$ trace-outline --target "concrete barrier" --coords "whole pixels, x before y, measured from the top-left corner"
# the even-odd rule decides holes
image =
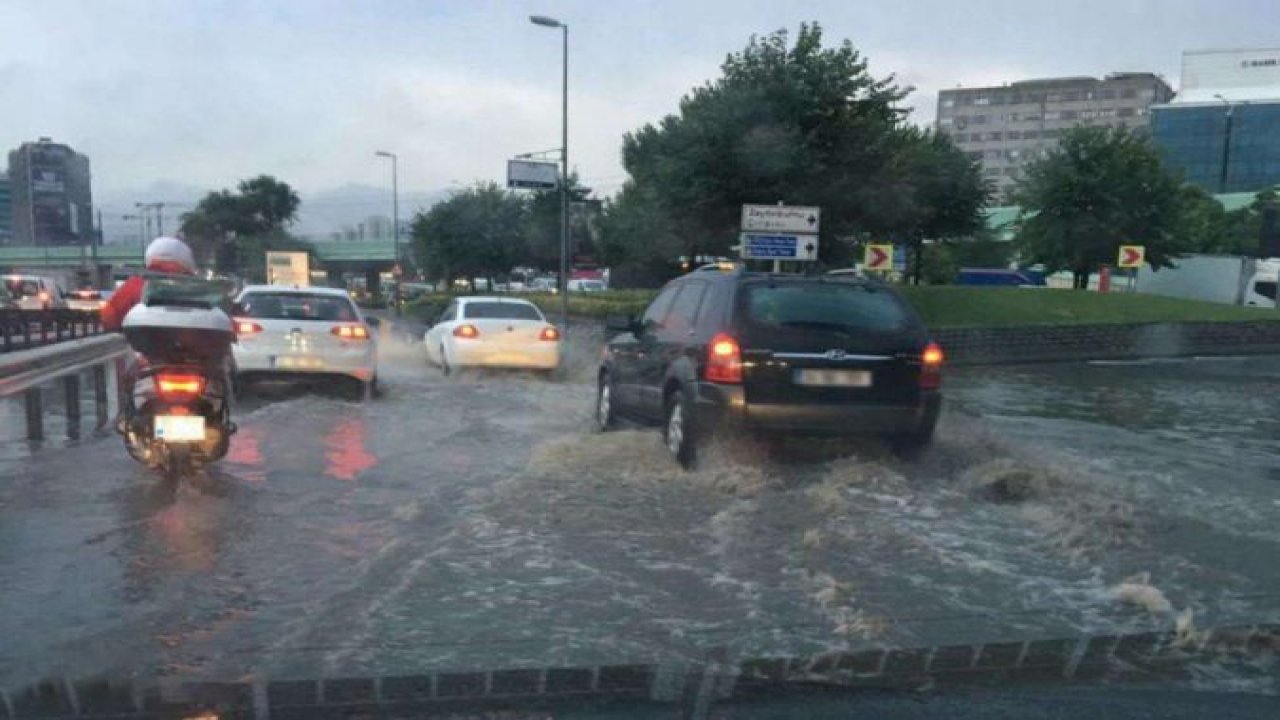
[[[44,407],[42,386],[59,380],[63,385],[68,437],[78,438],[81,431],[81,373],[89,371],[93,382],[96,427],[102,427],[107,423],[110,392],[109,384],[121,375],[117,367],[108,373],[109,367],[125,357],[130,350],[121,335],[111,334],[61,342],[51,345],[0,354],[0,399],[21,395],[25,404],[26,436],[31,441],[44,439]]]

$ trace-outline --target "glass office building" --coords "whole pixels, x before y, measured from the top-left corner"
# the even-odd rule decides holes
[[[1182,172],[1186,180],[1212,192],[1249,192],[1280,184],[1280,102],[1244,102],[1229,104],[1221,102],[1207,105],[1169,105],[1153,107],[1151,113],[1151,132],[1168,165]]]
[[[1153,106],[1150,111],[1151,134],[1169,166],[1181,172],[1186,180],[1214,193],[1253,192],[1280,184],[1280,48],[1187,51],[1183,53],[1181,84],[1175,97],[1167,103]]]

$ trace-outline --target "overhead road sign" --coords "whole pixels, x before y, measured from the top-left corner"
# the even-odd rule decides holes
[[[559,163],[521,159],[509,159],[507,169],[507,184],[508,188],[527,189],[554,189],[559,187]]]
[[[740,230],[745,233],[814,234],[818,234],[820,227],[820,208],[803,206],[759,205],[743,205],[741,217]]]
[[[1145,262],[1145,246],[1141,245],[1121,245],[1119,248],[1118,267],[1127,269],[1140,268]]]
[[[817,259],[818,239],[817,235],[769,233],[745,233],[741,235],[740,256],[744,259],[756,259],[812,261]]]
[[[870,244],[866,246],[864,257],[864,270],[886,272],[894,270],[894,245],[888,244]]]

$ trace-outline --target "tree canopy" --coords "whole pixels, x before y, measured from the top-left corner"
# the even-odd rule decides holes
[[[214,261],[219,268],[225,271],[245,265],[256,266],[261,264],[255,258],[267,249],[296,249],[300,243],[289,237],[287,229],[295,221],[300,202],[298,194],[286,183],[266,174],[238,182],[235,192],[225,189],[208,193],[193,210],[182,216],[180,231],[204,262]]]
[[[1159,155],[1146,136],[1120,128],[1080,127],[1065,132],[1058,146],[1029,166],[1015,196],[1023,211],[1017,241],[1024,261],[1044,263],[1050,271],[1069,270],[1074,274],[1077,288],[1087,287],[1088,274],[1103,264],[1114,263],[1121,244],[1145,245],[1147,262],[1154,267],[1165,267],[1196,244],[1195,229],[1187,226],[1187,217],[1212,213],[1195,190],[1186,189],[1163,165]]]
[[[821,256],[839,262],[853,239],[905,240],[965,233],[977,227],[987,194],[974,163],[957,150],[946,137],[909,127],[896,105],[908,94],[891,76],[876,78],[869,73],[866,60],[847,40],[836,47],[823,47],[821,26],[802,23],[793,40],[786,30],[751,39],[743,51],[727,56],[720,77],[693,90],[679,102],[678,112],[624,136],[622,161],[631,179],[607,210],[604,242],[610,253],[658,263],[682,255],[725,254],[737,238],[740,208],[745,203],[816,205],[823,209]]]
[[[457,278],[490,277],[507,272],[527,258],[528,249],[524,233],[528,220],[528,205],[522,197],[491,182],[480,183],[458,192],[424,212],[420,212],[414,217],[411,230],[416,258],[429,277],[444,279],[450,283]]]

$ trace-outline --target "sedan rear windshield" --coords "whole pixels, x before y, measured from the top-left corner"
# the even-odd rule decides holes
[[[796,339],[806,336],[826,341],[834,336],[857,338],[871,336],[898,336],[915,333],[917,329],[913,315],[891,291],[872,286],[835,282],[752,284],[744,287],[740,297],[741,316],[751,335],[763,339],[761,335],[779,335]]]
[[[322,321],[351,322],[357,319],[354,308],[349,300],[343,297],[328,295],[296,293],[251,293],[240,300],[243,316],[265,319],[313,320]]]
[[[534,305],[522,303],[496,302],[469,302],[464,305],[464,318],[469,319],[502,319],[542,321],[543,317]]]
[[[16,297],[33,297],[37,295],[39,291],[39,283],[33,280],[26,280],[18,278],[10,278],[5,281],[10,293]]]

